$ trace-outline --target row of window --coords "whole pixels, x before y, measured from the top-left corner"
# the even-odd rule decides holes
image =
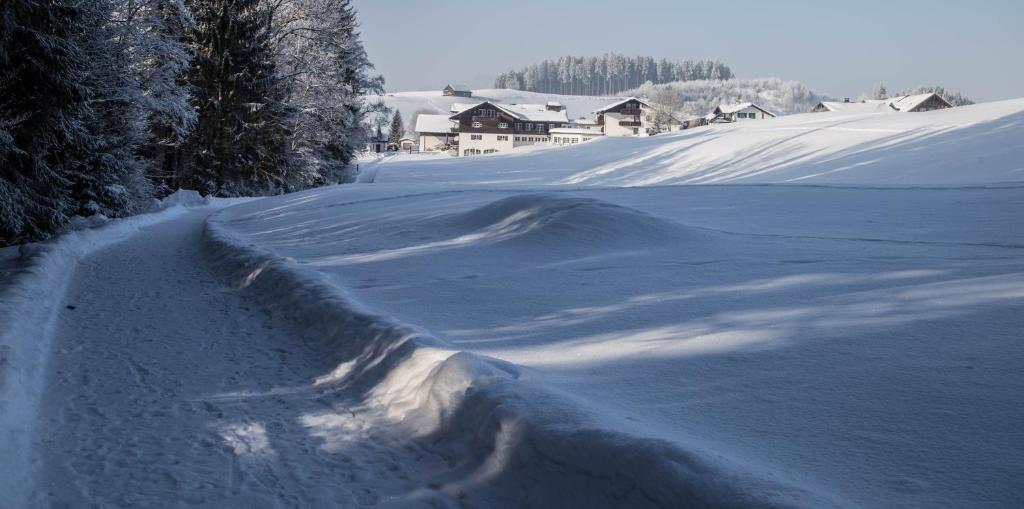
[[[580,142],[580,137],[554,137],[553,143],[558,144],[574,144]],[[584,137],[581,141],[589,141],[591,138]]]
[[[514,141],[527,142],[546,142],[548,138],[546,137],[536,137],[520,136],[516,136]]]
[[[539,132],[545,131],[545,124],[523,123],[516,123],[516,130],[523,131],[530,131],[535,130]],[[498,127],[502,129],[507,129],[510,125],[506,122],[499,122]],[[473,128],[481,128],[483,123],[475,121],[471,123]],[[492,111],[490,110],[479,110],[482,111]]]
[[[739,118],[743,118],[756,119],[756,113],[748,113],[740,112],[736,114],[738,119]]]

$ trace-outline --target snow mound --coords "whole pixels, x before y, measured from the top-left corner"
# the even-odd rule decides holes
[[[498,200],[474,209],[445,218],[441,221],[460,233],[481,235],[503,241],[512,241],[535,246],[550,246],[554,244],[592,248],[596,247],[641,246],[668,246],[694,240],[703,234],[675,222],[656,217],[640,211],[596,199],[570,196],[559,193],[520,194]]]
[[[208,220],[205,236],[211,256],[219,271],[276,318],[290,322],[305,341],[327,348],[333,369],[312,382],[317,393],[358,389],[365,405],[373,405],[388,424],[405,426],[410,434],[442,450],[456,475],[407,499],[393,500],[391,506],[400,507],[432,498],[431,490],[457,496],[484,496],[502,506],[544,506],[557,499],[565,507],[805,507],[837,506],[837,502],[777,477],[774,473],[722,456],[699,445],[689,447],[612,430],[569,397],[532,382],[523,369],[505,361],[456,349],[453,345],[427,331],[373,311],[350,296],[330,275],[260,247],[231,229],[231,214],[216,214]],[[519,195],[480,207],[477,212],[440,218],[455,227],[480,230],[532,211],[523,222],[530,235],[550,235],[586,222],[595,227],[619,220],[647,231],[679,236],[684,234],[671,223],[594,200],[578,200],[545,195]]]

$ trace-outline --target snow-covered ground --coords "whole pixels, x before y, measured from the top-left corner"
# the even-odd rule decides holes
[[[475,158],[396,156],[363,165],[362,184],[329,187],[231,206],[182,212],[105,249],[89,251],[57,304],[51,304],[53,352],[43,398],[33,493],[36,503],[149,505],[170,499],[203,505],[346,505],[528,507],[1013,507],[1024,498],[1024,318],[1024,99],[920,114],[810,114],[646,138],[606,139],[572,147],[538,148]]]

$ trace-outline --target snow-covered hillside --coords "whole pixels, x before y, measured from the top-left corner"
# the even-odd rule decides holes
[[[823,97],[813,92],[800,82],[771,78],[758,79],[699,80],[653,85],[648,84],[623,93],[623,95],[642,97],[656,97],[660,90],[670,89],[681,96],[684,102],[682,110],[690,115],[701,116],[705,115],[721,104],[752,102],[778,115],[809,112]]]
[[[307,309],[301,296],[335,294],[336,312],[344,321],[316,325],[326,331],[369,329],[337,339],[344,363],[324,381],[365,386],[391,423],[402,423],[457,450],[455,464],[480,472],[473,484],[443,484],[440,492],[458,489],[502,505],[545,504],[554,499],[576,506],[653,505],[854,507],[1002,507],[1024,498],[1024,449],[1018,424],[1024,417],[1024,350],[1018,340],[1024,303],[1024,156],[1024,100],[921,114],[816,114],[653,137],[609,139],[567,148],[547,148],[472,158],[399,156],[365,170],[367,184],[324,189],[238,206],[217,215],[210,224],[220,243],[251,254],[237,277],[251,277],[274,305]],[[656,183],[857,183],[861,187],[798,186],[649,186]],[[282,300],[280,289],[295,287],[299,296]],[[312,306],[297,316],[332,314]]]
[[[1024,100],[1018,99],[922,113],[874,112],[834,112],[793,115],[770,120],[715,125],[646,138],[605,138],[574,146],[521,149],[472,159],[410,155],[394,157],[364,171],[364,179],[372,178],[379,183],[398,182],[442,183],[604,185],[627,186],[675,184],[774,183],[901,185],[930,186],[1024,182],[1024,161],[1020,156],[1024,142]]]

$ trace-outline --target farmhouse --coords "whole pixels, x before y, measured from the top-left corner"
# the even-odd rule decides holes
[[[419,138],[418,145],[420,150],[429,152],[449,150],[457,145],[457,124],[452,121],[449,115],[437,114],[419,114],[416,119],[415,130]]]
[[[724,104],[716,107],[714,111],[706,117],[709,122],[732,122],[752,120],[761,120],[775,117],[775,115],[753,103],[745,102],[746,103]]]
[[[846,98],[843,102],[833,101],[822,101],[810,111],[814,112],[848,112],[852,113],[893,112],[921,112],[949,108],[953,105],[936,93],[919,94],[899,96],[891,98],[853,102]]]
[[[594,111],[597,123],[601,128],[605,136],[634,136],[647,133],[648,127],[653,124],[653,108],[648,102],[634,97],[630,97],[616,102]]]
[[[952,108],[952,104],[936,93],[925,93],[921,94],[894,97],[887,100],[887,104],[894,110],[902,112],[922,112],[948,108]]]
[[[448,84],[443,90],[443,96],[472,97],[472,90],[467,86],[460,84]]]
[[[516,147],[550,143],[550,129],[567,124],[568,120],[565,110],[558,105],[516,104],[502,104],[485,101],[456,113],[448,118],[458,123],[459,149],[460,154],[465,156],[506,151]]]

